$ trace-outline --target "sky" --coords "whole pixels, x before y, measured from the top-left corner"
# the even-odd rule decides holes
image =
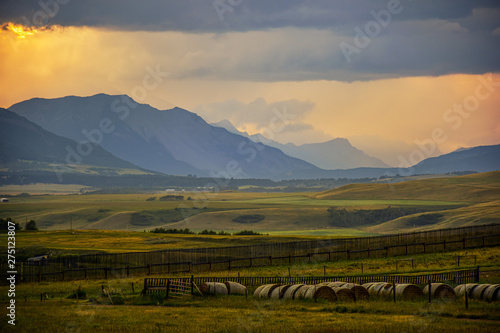
[[[178,106],[198,114],[210,123],[228,119],[240,130],[251,134],[260,133],[279,142],[300,144],[326,141],[337,137],[348,138],[354,146],[394,166],[399,166],[460,148],[500,143],[500,2],[480,0],[359,0],[274,0],[148,0],[144,1],[124,0],[2,0],[0,4],[0,108],[35,97],[52,98],[70,95],[87,96],[99,93],[126,94],[138,101],[163,110]]]

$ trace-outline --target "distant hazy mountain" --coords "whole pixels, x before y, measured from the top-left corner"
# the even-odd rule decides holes
[[[170,174],[185,175],[189,174],[206,175],[213,177],[256,178],[275,178],[292,177],[296,171],[309,171],[313,173],[319,169],[313,165],[296,158],[289,157],[279,150],[252,142],[247,138],[229,132],[225,129],[209,125],[199,116],[180,108],[161,111],[147,105],[135,103],[129,96],[113,96],[100,94],[90,97],[78,97],[72,96],[54,99],[44,99],[36,98],[13,105],[10,109],[36,123],[45,129],[54,133],[80,142],[85,140],[97,142],[106,150],[123,159],[147,169],[154,170]]]
[[[453,152],[436,157],[425,159],[412,168],[413,172],[419,174],[434,174],[458,171],[471,171],[484,172],[500,170],[500,145],[494,145],[490,146],[481,146],[470,148],[462,148]]]
[[[326,142],[300,145],[298,146],[292,143],[284,144],[271,140],[265,138],[258,134],[250,136],[246,133],[239,132],[229,121],[225,120],[212,124],[212,125],[224,128],[231,132],[249,137],[254,141],[264,143],[269,146],[277,148],[286,154],[293,157],[299,158],[315,165],[320,168],[328,170],[341,169],[347,169],[363,167],[385,168],[390,167],[379,159],[369,156],[362,151],[352,146],[347,139],[339,138],[331,140]]]
[[[78,143],[72,140],[52,133],[9,110],[0,108],[0,130],[2,134],[0,137],[0,163],[13,162],[20,160],[35,161],[40,162],[66,164],[73,164],[66,161],[75,162],[78,147]],[[137,169],[138,167],[129,162],[120,159],[101,148],[96,146],[92,148],[92,152],[81,161],[81,164],[110,167],[133,169]]]

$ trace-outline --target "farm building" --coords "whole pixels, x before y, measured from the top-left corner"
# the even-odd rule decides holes
[[[41,256],[36,256],[28,259],[28,265],[33,266],[41,266],[45,265],[48,261],[49,255],[39,255]]]
[[[1,198],[0,201],[3,202],[9,202],[9,199],[7,198]]]

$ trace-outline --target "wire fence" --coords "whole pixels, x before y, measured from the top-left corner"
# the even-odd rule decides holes
[[[340,281],[350,283],[362,284],[370,282],[391,282],[399,284],[404,283],[409,283],[419,285],[424,285],[430,282],[434,283],[439,282],[448,282],[454,285],[465,283],[479,282],[480,267],[477,268],[464,270],[447,272],[415,275],[396,275],[392,274],[378,275],[335,276],[308,276],[286,277],[226,277],[199,277],[193,276],[186,278],[177,278],[173,279],[163,278],[146,278],[144,281],[143,293],[154,292],[158,291],[162,292],[166,291],[158,287],[166,287],[169,280],[174,280],[185,284],[192,283],[199,285],[206,282],[215,282],[224,283],[228,281],[236,282],[248,287],[251,286],[258,286],[266,284],[281,284],[285,285],[296,284],[304,284],[311,285],[333,281]]]
[[[233,256],[195,257],[198,261],[170,261],[165,258],[163,262],[148,260],[155,257],[146,257],[144,264],[135,266],[114,264],[98,267],[91,265],[87,266],[85,261],[77,262],[76,268],[65,266],[62,261],[58,263],[49,261],[43,266],[35,266],[28,262],[16,263],[15,269],[7,269],[6,265],[1,268],[3,272],[15,271],[17,283],[67,281],[74,280],[120,278],[133,276],[184,273],[197,273],[209,271],[230,271],[236,269],[280,265],[288,265],[339,260],[348,260],[366,258],[389,257],[404,255],[478,248],[500,245],[500,233],[492,234],[491,231],[497,229],[498,225],[493,225],[488,228],[460,228],[464,233],[456,233],[456,229],[434,231],[432,237],[439,239],[436,235],[451,238],[432,242],[416,242],[402,243],[402,240],[428,240],[432,238],[413,234],[411,238],[406,234],[387,236],[389,240],[399,239],[400,244],[387,244],[365,240],[359,244],[357,239],[328,240],[328,244],[320,244],[316,247],[309,247],[307,252],[298,253],[296,249],[285,254],[282,248],[275,244],[275,251],[260,255],[244,257]],[[480,236],[462,237],[466,234],[476,234],[480,231],[486,233]],[[330,241],[340,242],[343,246],[333,246]],[[3,285],[7,282],[5,273],[1,279]],[[162,252],[154,252],[155,256]],[[366,248],[359,248],[364,244]],[[372,247],[374,243],[378,247]]]

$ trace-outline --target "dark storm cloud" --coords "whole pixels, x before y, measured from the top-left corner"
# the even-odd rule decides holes
[[[500,71],[500,1],[492,0],[315,0],[184,0],[180,1],[150,0],[2,0],[0,4],[0,24],[11,21],[31,25],[91,26],[126,31],[167,31],[186,32],[190,34],[214,33],[218,36],[233,36],[219,42],[220,52],[212,51],[214,45],[209,43],[194,50],[200,54],[197,61],[178,73],[176,77],[213,77],[217,79],[260,81],[313,80],[322,79],[347,81],[418,75],[441,75],[457,73],[475,74]],[[378,23],[373,13],[386,12],[391,5],[395,9],[386,24]],[[263,32],[255,37],[256,30]],[[240,41],[233,37],[236,32]],[[161,52],[167,52],[162,45]]]
[[[20,23],[33,20],[33,16],[41,11],[46,13],[48,17],[47,23],[57,25],[91,26],[108,27],[127,30],[146,30],[213,31],[220,32],[230,30],[242,31],[293,26],[297,27],[330,28],[355,25],[371,20],[370,11],[384,9],[391,0],[319,0],[315,1],[293,0],[191,0],[176,1],[172,0],[145,0],[141,1],[131,0],[3,0],[0,4],[0,18],[2,22],[14,21]],[[398,20],[427,20],[432,19],[457,20],[469,17],[475,8],[500,8],[500,2],[493,0],[419,0],[401,0],[401,5],[408,8],[398,16]]]

